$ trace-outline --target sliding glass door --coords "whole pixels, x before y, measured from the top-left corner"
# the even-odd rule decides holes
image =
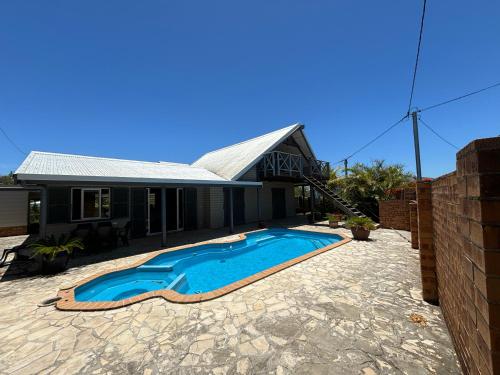
[[[167,231],[179,231],[184,229],[184,188],[166,188],[166,205]]]
[[[162,207],[161,200],[161,188],[148,188],[148,234],[160,233],[162,229],[161,225],[162,223],[162,218],[161,211]]]

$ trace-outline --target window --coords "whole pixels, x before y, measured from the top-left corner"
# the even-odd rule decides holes
[[[110,188],[72,188],[72,221],[82,220],[108,218],[110,217]]]

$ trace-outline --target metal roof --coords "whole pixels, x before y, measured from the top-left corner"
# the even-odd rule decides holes
[[[205,168],[210,171],[229,180],[237,180],[261,159],[264,154],[270,151],[296,131],[304,127],[300,124],[296,124],[280,129],[246,141],[223,148],[210,152],[204,155],[191,165]]]
[[[106,158],[77,155],[32,151],[15,172],[17,180],[22,181],[72,181],[95,182],[164,183],[198,184],[215,185],[240,185],[261,186],[259,182],[238,182],[230,181],[202,167],[193,166],[186,164],[163,162],[153,162]]]

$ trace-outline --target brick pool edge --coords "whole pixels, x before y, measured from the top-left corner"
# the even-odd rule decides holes
[[[267,277],[278,272],[351,241],[351,239],[340,234],[336,234],[342,238],[342,239],[336,243],[320,248],[267,269],[213,291],[204,293],[189,295],[181,294],[172,290],[158,290],[145,293],[129,298],[118,301],[96,302],[80,302],[75,300],[75,289],[80,286],[93,280],[103,275],[123,270],[135,268],[145,263],[151,259],[161,254],[197,246],[208,243],[233,243],[246,239],[246,234],[256,232],[261,230],[256,230],[243,233],[238,235],[238,239],[218,242],[211,242],[207,241],[160,250],[154,252],[142,259],[127,266],[119,267],[112,270],[103,271],[81,280],[71,287],[59,290],[58,295],[61,299],[56,304],[57,309],[65,311],[92,311],[107,310],[119,308],[150,299],[160,297],[170,302],[177,303],[194,303],[208,301],[223,296]],[[308,231],[314,233],[320,233],[322,232]]]

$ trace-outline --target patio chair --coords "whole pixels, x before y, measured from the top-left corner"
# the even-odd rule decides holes
[[[11,263],[7,263],[7,260],[10,254],[14,255],[12,262],[18,260],[30,260],[30,256],[26,253],[22,254],[20,253],[22,249],[23,250],[27,249],[29,243],[33,242],[33,240],[29,241],[27,241],[21,244],[8,249],[4,249],[2,256],[0,258],[0,267],[2,267]]]
[[[19,250],[24,247],[23,245],[19,245],[9,249],[5,249],[3,252],[2,256],[0,259],[0,267],[2,267],[6,264],[8,257],[10,254],[14,254],[14,260],[18,257],[19,253]]]
[[[71,232],[70,236],[73,237],[79,238],[83,243],[85,247],[85,249],[89,249],[90,248],[95,244],[95,238],[94,229],[92,225],[92,223],[81,223],[77,225],[77,227]]]
[[[101,222],[97,224],[96,233],[96,238],[99,248],[104,248],[111,249],[117,247],[117,238],[116,231],[111,222]]]
[[[117,232],[117,236],[120,240],[121,241],[123,246],[129,246],[129,237],[130,233],[131,223],[129,220],[124,226],[123,228],[119,228]]]

